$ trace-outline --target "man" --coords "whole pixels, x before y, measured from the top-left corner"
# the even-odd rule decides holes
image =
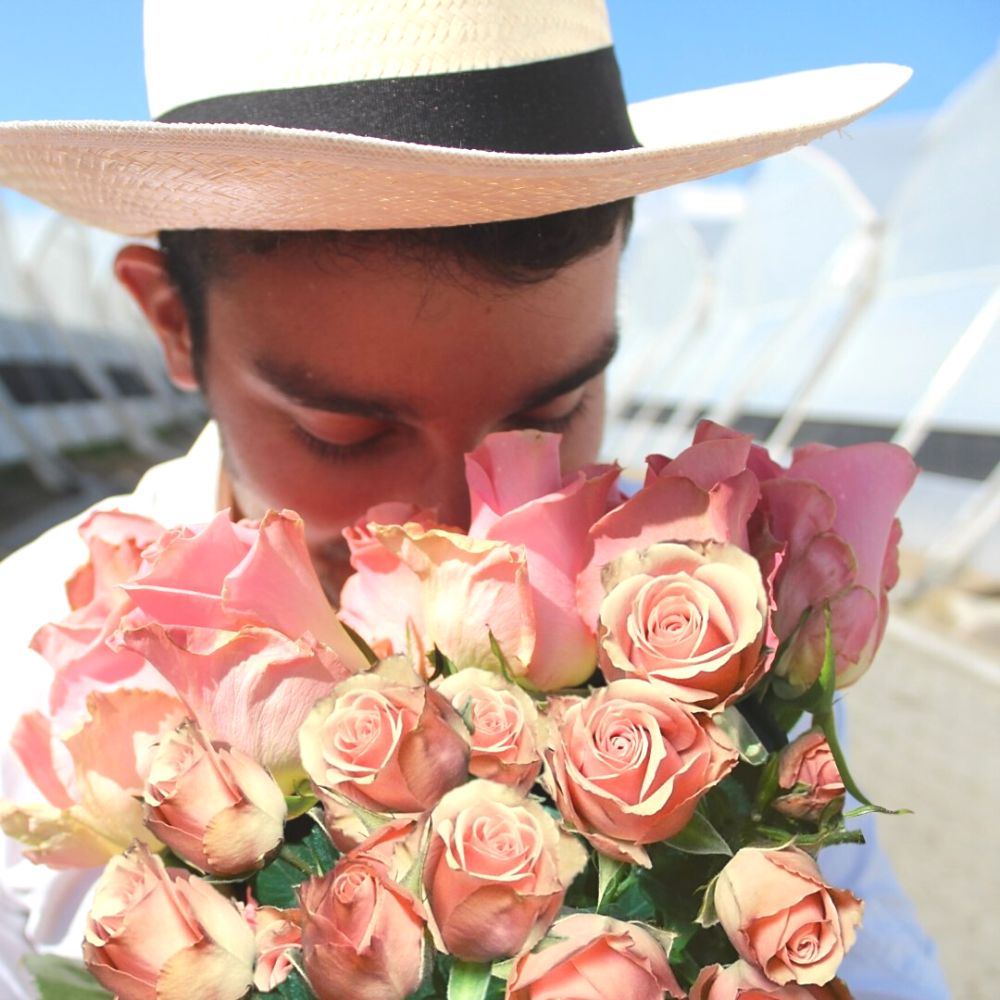
[[[671,98],[626,110],[599,0],[546,0],[545,4],[394,0],[303,5],[275,20],[272,4],[149,0],[146,10],[148,87],[156,124],[0,126],[0,180],[88,222],[128,234],[160,233],[160,249],[135,245],[121,251],[114,266],[162,343],[170,375],[179,388],[203,390],[214,421],[190,456],[153,470],[132,496],[113,503],[169,523],[204,520],[219,508],[255,518],[270,507],[295,509],[306,520],[313,559],[333,595],[347,572],[340,532],[378,501],[399,500],[437,509],[441,521],[462,524],[467,518],[462,456],[490,431],[529,426],[563,433],[563,464],[571,470],[596,459],[603,420],[603,372],[614,352],[617,267],[635,193],[757,160],[840,126],[886,98],[907,78],[898,67],[854,67]],[[3,708],[4,743],[17,715],[44,702],[46,667],[22,649],[36,627],[66,612],[60,584],[83,558],[70,523],[59,527],[0,566],[11,629],[6,639],[20,686]],[[24,925],[32,946],[74,952],[90,873],[32,870],[8,842],[2,926],[5,996],[26,995],[15,962],[25,948]],[[859,945],[857,996],[936,997],[938,975],[907,915],[888,912],[902,897],[876,852],[859,852],[859,878],[889,878],[873,895],[862,885],[879,936],[867,952]],[[5,760],[3,798],[26,795],[13,763]]]

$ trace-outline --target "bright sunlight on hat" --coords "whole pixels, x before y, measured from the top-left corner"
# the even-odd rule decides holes
[[[146,72],[152,122],[61,121],[0,123],[0,182],[87,223],[124,234],[146,235],[162,229],[364,229],[445,226],[542,215],[616,200],[686,180],[702,178],[787,150],[844,125],[886,100],[906,82],[911,71],[893,64],[867,64],[810,71],[626,105],[603,0],[293,0],[145,0]]]

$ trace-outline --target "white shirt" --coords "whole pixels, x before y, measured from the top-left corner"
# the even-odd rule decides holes
[[[63,586],[73,571],[87,560],[89,554],[76,529],[88,511],[53,528],[0,563],[0,605],[4,620],[0,635],[0,659],[5,679],[0,700],[0,799],[35,803],[41,797],[8,749],[12,727],[23,712],[46,708],[51,669],[28,645],[35,631],[46,622],[60,620],[69,610]],[[859,821],[869,842],[863,847],[847,845],[826,850],[821,858],[825,876],[834,885],[850,889],[865,901],[864,927],[839,972],[858,1000],[947,1000],[949,994],[935,956],[935,948],[919,927],[888,860],[876,845],[874,817],[868,816]],[[19,963],[29,951],[51,952],[78,958],[90,894],[100,869],[56,871],[27,862],[16,843],[0,835],[0,998],[27,1000],[35,996],[30,978]],[[221,452],[215,426],[210,423],[187,455],[151,468],[130,495],[109,498],[94,506],[145,515],[168,527],[208,521],[217,510]]]

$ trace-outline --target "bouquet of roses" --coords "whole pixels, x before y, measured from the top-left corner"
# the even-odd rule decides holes
[[[433,512],[386,504],[346,534],[354,568],[334,612],[309,561],[300,519],[288,511],[234,524],[224,512],[205,526],[164,529],[147,519],[115,512],[94,513],[81,528],[92,558],[67,584],[72,614],[38,632],[33,645],[55,668],[48,711],[21,718],[12,745],[45,802],[0,806],[3,829],[37,862],[56,867],[105,866],[96,883],[83,942],[85,970],[119,998],[237,998],[260,994],[300,998],[682,998],[698,1000],[849,998],[836,972],[861,923],[862,901],[823,880],[815,858],[822,845],[861,839],[845,825],[845,789],[872,810],[851,779],[834,727],[833,693],[864,673],[883,635],[900,531],[894,513],[916,474],[910,456],[895,446],[806,447],[783,469],[744,435],[704,422],[691,447],[673,459],[651,456],[643,486],[626,498],[615,466],[593,467],[563,479],[557,436],[524,431],[491,436],[466,459],[472,518],[468,532],[435,523]],[[45,956],[32,961],[40,984],[59,979],[65,1000],[86,974]]]

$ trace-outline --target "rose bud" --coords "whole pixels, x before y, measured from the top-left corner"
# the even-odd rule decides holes
[[[549,712],[550,744],[546,750],[546,784],[564,819],[601,852],[623,861],[649,866],[648,854],[639,846],[661,841],[679,832],[689,821],[701,797],[735,767],[739,755],[726,736],[705,713],[695,713],[682,703],[673,700],[663,686],[638,680],[618,680],[582,699],[552,699]]]
[[[253,930],[257,956],[254,974],[254,985],[257,990],[265,993],[274,989],[287,979],[294,966],[288,952],[301,950],[301,927],[302,915],[300,909],[282,909],[270,906],[259,906],[255,905],[245,907],[244,915]]]
[[[144,792],[145,822],[150,831],[186,861],[205,872],[222,877],[248,873],[264,865],[281,846],[287,810],[284,796],[268,772],[248,756],[224,743],[212,743],[190,719],[166,736],[155,750]]]
[[[714,903],[722,926],[740,956],[761,970],[767,978],[780,985],[790,983],[823,985],[834,977],[843,957],[853,944],[861,921],[863,904],[848,891],[830,887],[823,880],[816,862],[800,849],[769,850],[744,847],[727,864],[716,881]]]
[[[510,785],[526,793],[541,771],[541,759],[537,744],[538,713],[532,698],[519,688],[508,683],[495,673],[476,668],[468,668],[446,677],[435,686],[472,727],[469,772],[475,776]]]
[[[800,986],[794,983],[779,985],[768,980],[758,969],[742,960],[726,967],[714,966],[702,969],[689,994],[689,1000],[852,1000],[850,992],[840,980],[834,980],[825,985]]]
[[[431,813],[431,832],[422,873],[430,911],[429,924],[437,947],[461,960],[483,962],[512,955],[536,944],[560,909],[567,887],[586,864],[586,854],[581,844],[559,828],[554,820],[538,803],[520,796],[513,788],[478,779],[449,792]]]
[[[398,882],[403,882],[422,858],[424,837],[426,830],[426,820],[409,817],[399,817],[389,821],[361,842],[354,850],[354,856],[374,857],[385,864],[392,879]]]
[[[196,982],[199,996],[221,1000],[241,1000],[252,986],[255,951],[253,933],[236,906],[208,883],[184,871],[169,869],[143,845],[138,843],[110,862],[98,880],[84,935],[83,956],[88,969],[97,981],[121,1000],[159,1000],[166,997],[189,997]]]
[[[816,821],[831,804],[838,801],[842,803],[845,795],[845,788],[831,750],[821,731],[812,730],[801,735],[781,751],[779,760],[778,785],[789,792],[773,800],[772,806],[782,814],[795,818]]]
[[[672,698],[707,710],[725,707],[746,692],[760,677],[768,663],[762,649],[766,631],[768,600],[758,563],[735,545],[711,543],[663,543],[627,553],[604,568],[601,576],[608,593],[600,606],[600,668],[609,680],[627,676],[659,683]]]
[[[551,1000],[570,997],[592,1000],[618,1000],[624,996],[632,1000],[662,1000],[665,994],[680,999],[684,994],[667,962],[663,949],[654,937],[642,926],[588,913],[578,913],[558,920],[549,931],[555,942],[536,953],[527,953],[517,958],[509,978],[506,1000]]]
[[[309,879],[298,889],[303,916],[302,943],[304,967],[309,983],[319,1000],[343,1000],[347,983],[351,1000],[401,1000],[415,991],[424,975],[425,924],[424,911],[415,897],[390,878],[387,866],[376,857],[348,855],[324,876]]]
[[[351,678],[338,685],[331,696],[318,702],[300,730],[300,745],[303,767],[321,792],[333,793],[374,813],[420,813],[432,807],[445,792],[464,781],[468,773],[469,744],[466,726],[447,700],[410,672],[409,677],[396,680],[375,672]]]

